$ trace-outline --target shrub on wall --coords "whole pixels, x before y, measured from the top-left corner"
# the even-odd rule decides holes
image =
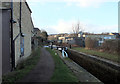
[[[98,43],[97,39],[88,37],[88,38],[85,39],[85,47],[89,49],[93,49],[98,47]]]

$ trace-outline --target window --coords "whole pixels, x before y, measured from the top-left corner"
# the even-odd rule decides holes
[[[21,37],[20,42],[20,47],[21,57],[24,56],[24,37]]]

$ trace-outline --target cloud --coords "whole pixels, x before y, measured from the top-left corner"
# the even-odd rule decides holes
[[[35,2],[48,3],[54,2],[57,3],[61,2],[65,2],[67,6],[71,6],[73,4],[77,6],[84,7],[88,7],[92,6],[93,7],[97,7],[103,3],[106,2],[117,2],[120,0],[26,0],[29,2]]]
[[[86,32],[102,33],[103,32],[118,32],[118,25],[97,25],[91,24],[87,24],[86,26],[86,30],[85,28]]]
[[[87,1],[92,2],[118,2],[120,0],[29,0],[31,2],[89,2]],[[27,0],[27,1],[28,1],[28,0]]]
[[[69,2],[65,5],[67,6],[71,6],[74,5],[70,2]]]
[[[72,27],[73,26],[77,23],[77,21],[73,19],[68,21],[66,21],[62,19],[61,20],[60,19],[56,25],[49,26],[51,27],[48,27],[52,29],[49,31],[53,31],[52,30],[56,32],[54,33],[72,33],[73,32]],[[84,27],[84,25],[85,24],[81,23],[82,27]]]
[[[54,31],[55,29],[56,33],[67,33],[72,32],[71,28],[72,29],[71,25],[73,22],[74,21],[69,21],[59,20],[57,24],[58,25],[53,25],[49,27],[54,29],[52,30]]]
[[[65,2],[68,4],[66,5],[71,5],[71,3],[75,3],[76,5],[85,7],[88,6],[96,5],[96,2],[98,4],[106,2],[117,2],[120,0],[26,0],[28,2],[36,2],[45,3],[58,2],[56,3],[61,2]],[[11,2],[11,0],[0,0],[2,2]],[[25,0],[13,0],[13,2],[17,2],[22,1],[22,2],[25,1]]]
[[[89,23],[85,23],[81,21],[80,24],[82,27],[83,29],[84,27],[84,32],[96,33],[109,32],[118,32],[118,25],[95,25],[90,23],[89,25]],[[74,25],[78,22],[75,20],[71,20],[67,21],[63,20],[59,20],[57,24],[55,25],[50,26],[46,28],[48,32],[49,29],[49,32],[48,33],[50,34],[53,33],[51,34],[55,33],[53,34],[58,33],[72,33],[72,25]]]

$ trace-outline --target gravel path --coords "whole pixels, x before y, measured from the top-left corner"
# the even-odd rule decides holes
[[[45,82],[49,82],[49,81],[53,74],[55,65],[54,66],[54,61],[52,57],[49,52],[44,49],[46,48],[41,48],[41,54],[40,59],[38,63],[34,69],[26,76],[21,80],[18,82],[22,82],[27,83],[27,82],[31,84],[31,83],[35,84],[36,83]]]

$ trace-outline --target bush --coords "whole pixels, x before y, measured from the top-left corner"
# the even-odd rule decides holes
[[[104,41],[104,42],[101,47],[104,51],[105,51],[114,52],[112,53],[120,52],[119,49],[120,51],[119,47],[120,49],[120,40],[108,40]]]
[[[98,47],[98,43],[97,39],[88,37],[88,38],[85,39],[85,47],[89,49],[93,49]]]

